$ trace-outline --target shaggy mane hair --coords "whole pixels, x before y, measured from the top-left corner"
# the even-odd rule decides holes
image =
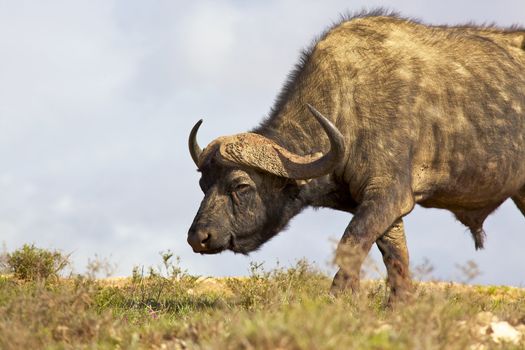
[[[432,25],[424,22],[417,18],[402,16],[399,12],[383,8],[378,8],[371,10],[363,10],[355,12],[348,12],[341,14],[339,20],[334,22],[313,39],[310,44],[301,50],[299,59],[288,75],[284,84],[281,90],[274,101],[273,107],[270,110],[268,116],[264,118],[258,127],[254,129],[255,132],[267,129],[269,122],[276,117],[290,97],[296,85],[300,75],[310,58],[315,46],[327,36],[330,31],[345,22],[360,18],[375,17],[389,17],[424,25],[431,27],[443,29],[447,28],[456,29],[483,29],[491,31],[508,33],[519,32],[525,32],[525,27],[516,24],[508,27],[503,27],[499,26],[494,23],[486,23],[478,24],[474,22],[468,22],[464,24],[454,25]]]

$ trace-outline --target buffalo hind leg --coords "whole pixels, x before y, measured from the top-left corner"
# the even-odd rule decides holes
[[[340,267],[334,278],[331,289],[332,294],[337,295],[349,288],[352,292],[358,292],[361,266],[372,246],[397,220],[412,210],[414,203],[410,187],[403,185],[399,182],[393,183],[386,183],[380,180],[371,182],[370,188],[365,190],[365,195],[354,216],[345,231],[337,249],[335,261]]]
[[[522,188],[520,192],[512,197],[512,199],[523,215],[525,216],[525,187],[523,188]]]
[[[402,219],[398,219],[376,242],[377,245],[383,257],[383,260],[387,270],[387,283],[390,289],[390,295],[388,300],[388,304],[392,304],[398,301],[406,300],[412,289],[409,270],[409,256],[407,248],[403,222]]]

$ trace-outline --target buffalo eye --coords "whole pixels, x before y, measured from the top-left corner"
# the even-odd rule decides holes
[[[251,186],[249,184],[243,183],[237,183],[239,184],[235,184],[232,188],[232,193],[243,194],[247,192],[251,189]]]
[[[230,197],[231,195],[232,200],[236,205],[240,205],[241,203],[241,199],[248,193],[249,193],[252,188],[252,186],[248,184],[244,183],[237,183],[232,185],[230,192]]]

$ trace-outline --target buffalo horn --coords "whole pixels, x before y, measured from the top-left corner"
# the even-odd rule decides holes
[[[345,150],[345,144],[343,136],[337,128],[332,123],[310,104],[307,104],[307,108],[320,124],[326,133],[329,139],[331,147],[329,152],[319,158],[316,159],[309,162],[303,160],[297,163],[294,178],[297,179],[309,179],[325,175],[331,172],[337,166],[344,156]],[[312,156],[308,156],[309,158],[313,158]],[[299,157],[299,159],[304,157],[297,156]]]
[[[306,155],[300,155],[293,153],[279,145],[272,140],[265,137],[259,134],[251,133],[245,133],[223,138],[220,143],[220,147],[219,152],[223,161],[230,163],[247,166],[259,169],[278,176],[299,180],[306,180],[322,176],[331,173],[344,156],[345,146],[343,136],[333,124],[312,106],[307,105],[308,109],[320,124],[326,133],[329,139],[331,147],[330,151],[324,155],[317,153]]]
[[[196,138],[198,130],[204,120],[201,119],[194,125],[190,133],[188,141],[189,151],[193,160],[195,164],[199,167],[199,160],[201,153],[202,155],[202,150],[199,146]]]

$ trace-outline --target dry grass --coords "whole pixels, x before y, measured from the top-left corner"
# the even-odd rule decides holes
[[[486,287],[430,282],[417,284],[413,300],[392,309],[383,307],[386,293],[383,281],[366,281],[359,296],[348,295],[335,299],[327,295],[330,279],[302,260],[291,268],[263,271],[259,265],[253,264],[251,277],[217,279],[192,277],[179,269],[170,254],[163,256],[164,267],[146,272],[136,269],[131,278],[98,280],[89,276],[76,276],[47,282],[39,280],[25,281],[9,277],[0,277],[0,349],[115,349],[402,349],[525,349],[525,338],[515,344],[492,341],[490,332],[483,327],[484,318],[497,318],[519,329],[525,321],[525,290],[506,287]]]

